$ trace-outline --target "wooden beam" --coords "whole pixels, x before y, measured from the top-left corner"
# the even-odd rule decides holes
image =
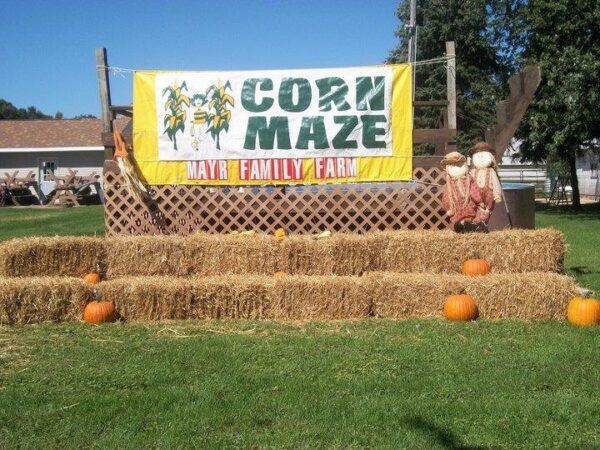
[[[111,112],[115,114],[119,114],[124,116],[131,117],[133,116],[132,109],[133,107],[130,105],[112,105],[109,107]]]
[[[96,66],[98,81],[99,92],[101,111],[102,127],[103,133],[112,133],[113,129],[112,123],[113,115],[110,109],[111,104],[110,89],[108,75],[108,70],[107,53],[105,48],[96,48]],[[114,148],[105,147],[105,160],[110,160],[113,156]]]
[[[497,104],[497,123],[493,128],[486,130],[486,141],[495,149],[498,161],[500,161],[503,155],[515,133],[541,81],[541,70],[539,66],[526,66],[523,71],[513,75],[509,80],[510,92],[509,98]]]
[[[449,40],[446,44],[446,55],[449,59],[447,61],[447,89],[448,111],[447,110],[448,118],[447,127],[450,129],[457,129],[457,112],[456,103],[457,99],[456,92],[456,71],[455,48],[455,43]]]

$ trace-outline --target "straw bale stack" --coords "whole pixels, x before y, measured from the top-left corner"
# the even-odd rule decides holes
[[[12,239],[0,244],[0,275],[7,276],[21,277],[55,275],[62,276],[80,276],[97,270],[104,271],[106,257],[103,239],[90,237],[32,237],[28,238]]]
[[[463,292],[472,296],[476,300],[481,318],[488,319],[564,319],[567,304],[577,291],[575,279],[560,274],[538,272],[514,274],[492,274],[477,277],[443,274],[406,274],[383,272],[366,274],[363,278],[365,289],[372,294],[373,302],[373,311],[376,316],[388,318],[442,317],[442,305],[447,296]]]
[[[92,287],[81,279],[70,277],[56,277],[0,277],[0,324],[26,324],[53,321],[73,321],[80,320],[84,306],[92,296]]]

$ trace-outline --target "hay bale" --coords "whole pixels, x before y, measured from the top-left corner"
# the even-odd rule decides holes
[[[276,279],[270,276],[237,275],[201,278],[165,277],[124,277],[103,282],[98,286],[103,298],[115,302],[117,310],[126,320],[205,319],[269,319],[290,320],[359,318],[368,316],[371,308],[371,298],[363,291],[361,278],[355,277],[337,277],[287,276]]]
[[[121,236],[106,238],[107,262],[107,278],[114,278],[122,276],[138,275],[142,276],[169,275],[183,276],[189,273],[184,261],[184,250],[185,242],[184,238],[177,236]]]
[[[213,235],[201,233],[196,233],[189,236],[185,241],[184,264],[190,274],[208,276],[236,274],[258,274],[271,275],[278,270],[284,270],[279,268],[279,241],[271,236],[258,234],[253,236],[233,235]]]
[[[377,270],[404,273],[460,273],[463,261],[476,252],[483,258],[490,262],[493,273],[546,272],[562,272],[565,249],[564,237],[561,232],[553,229],[542,229],[540,230],[506,230],[482,234],[477,233],[457,234],[451,231],[405,231],[384,233],[388,242],[383,249],[382,265]]]
[[[92,295],[92,287],[80,278],[66,277],[0,277],[0,324],[28,324],[52,321],[76,321],[81,319],[84,307]]]
[[[433,274],[370,273],[363,277],[365,289],[372,294],[373,302],[373,311],[377,316],[389,318],[442,317],[442,305],[446,297],[463,291],[474,297],[478,305],[481,318],[486,319],[508,318],[513,319],[564,319],[566,312],[566,307],[570,299],[575,295],[577,287],[574,278],[558,274],[534,272],[517,274],[491,274],[481,277],[471,277],[459,275]]]
[[[335,234],[326,239],[316,240],[308,236],[291,236],[280,244],[280,252],[279,265],[283,271],[290,274],[307,275],[337,275],[341,276],[360,275],[365,272],[379,269],[382,264],[382,250],[386,242],[384,233],[372,233],[363,235],[341,234]]]
[[[269,318],[281,320],[319,320],[365,318],[370,315],[372,301],[369,293],[365,291],[362,279],[358,277],[336,276],[287,276],[277,279],[273,287],[272,302]]]
[[[110,280],[100,283],[99,288],[103,298],[114,302],[118,312],[127,320],[138,321],[173,319],[266,319],[270,303],[270,289],[274,280],[269,277],[261,277],[244,275],[200,278],[166,277],[127,277]]]
[[[89,272],[96,271],[99,266],[101,272],[105,269],[106,256],[103,239],[90,237],[32,237],[30,238],[13,239],[0,244],[0,275],[19,277],[44,276],[54,275],[65,276],[81,276]]]

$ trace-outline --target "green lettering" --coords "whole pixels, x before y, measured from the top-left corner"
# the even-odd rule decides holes
[[[385,76],[379,76],[375,77],[356,77],[356,87],[357,109],[360,110],[384,110],[385,104]]]
[[[385,135],[386,131],[385,128],[377,127],[376,124],[382,122],[387,122],[385,115],[362,115],[361,118],[363,124],[362,135],[363,146],[366,148],[385,148],[386,146],[385,140],[384,142],[376,140],[377,136]]]
[[[343,124],[343,125],[335,136],[332,141],[333,148],[338,149],[354,149],[358,148],[357,141],[355,140],[347,140],[347,138],[350,134],[355,129],[358,124],[358,117],[354,116],[334,116],[334,122],[338,124]]]
[[[248,119],[248,125],[244,145],[244,149],[251,150],[255,150],[257,135],[259,142],[259,148],[266,150],[273,150],[276,138],[277,140],[277,149],[291,149],[289,134],[288,118],[284,116],[272,116],[267,126],[267,118],[262,116],[255,116]]]
[[[303,117],[297,141],[296,148],[301,149],[308,149],[308,142],[313,140],[315,149],[324,149],[328,147],[328,144],[323,116],[314,116],[312,117]]]
[[[291,112],[300,112],[306,110],[311,103],[312,95],[310,84],[308,80],[304,78],[284,78],[281,83],[279,94],[279,104],[284,111]],[[294,104],[294,87],[297,86],[298,93],[297,94],[297,102]]]
[[[241,99],[242,106],[248,111],[253,112],[263,112],[268,110],[273,105],[274,101],[271,97],[264,97],[261,103],[256,103],[256,88],[258,83],[260,91],[269,91],[273,89],[273,81],[268,78],[251,78],[245,80],[242,88]]]
[[[346,96],[349,91],[348,87],[344,80],[338,77],[328,77],[316,80],[316,83],[319,90],[319,107],[320,111],[330,111],[332,108],[330,103],[334,103],[338,111],[344,111],[350,109],[350,106],[346,100]]]

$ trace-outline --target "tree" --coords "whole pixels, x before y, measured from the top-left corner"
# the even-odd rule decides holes
[[[57,111],[54,118],[57,119],[63,119],[63,117],[64,117],[62,112],[58,111],[58,113]]]
[[[542,83],[518,132],[518,136],[521,140],[520,153],[522,159],[532,161],[561,162],[569,169],[573,191],[573,206],[580,208],[580,199],[576,166],[576,155],[593,148],[597,148],[600,135],[600,114],[598,108],[600,101],[600,2],[596,0],[531,0],[523,9],[524,27],[520,35],[526,37],[525,48],[522,62],[540,64],[542,71]]]
[[[507,80],[513,69],[513,41],[507,38],[515,34],[509,32],[510,17],[514,15],[519,2],[515,0],[476,0],[472,1],[442,0],[419,0],[417,4],[417,22],[418,28],[417,61],[433,59],[445,55],[445,41],[456,41],[457,120],[459,148],[466,149],[476,142],[484,139],[486,129],[495,124],[495,104],[507,94]],[[446,99],[446,66],[441,63],[416,67],[416,100]],[[386,62],[393,63],[406,62],[407,53],[408,31],[405,26],[409,21],[409,0],[401,0],[397,13],[400,23],[396,35],[400,38],[397,46],[390,54]],[[440,108],[420,108],[415,111],[415,127],[436,127]]]
[[[76,116],[75,115],[74,119],[97,119],[97,116],[96,116],[92,114],[81,114]]]
[[[0,120],[8,120],[47,119],[51,117],[43,113],[32,106],[28,107],[27,109],[15,107],[13,104],[3,99],[0,99]]]

